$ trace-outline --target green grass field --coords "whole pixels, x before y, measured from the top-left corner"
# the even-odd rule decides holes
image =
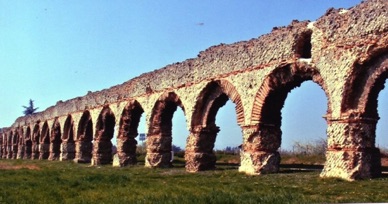
[[[182,163],[178,161],[174,168],[166,169],[154,169],[146,168],[140,165],[122,168],[116,168],[109,166],[94,167],[84,164],[77,164],[70,162],[18,160],[0,160],[0,203],[181,203],[300,203],[341,202],[388,202],[388,177],[382,177],[377,179],[349,182],[338,179],[325,179],[319,178],[319,171],[298,171],[282,168],[280,173],[257,176],[248,176],[238,172],[236,165],[219,164],[216,170],[197,173],[186,173]]]

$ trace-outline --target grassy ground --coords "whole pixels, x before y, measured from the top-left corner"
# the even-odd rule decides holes
[[[119,168],[114,168],[110,166],[94,167],[84,164],[75,164],[71,162],[18,160],[0,160],[0,203],[301,203],[334,202],[388,202],[388,177],[352,182],[348,182],[337,179],[319,179],[319,171],[295,171],[288,169],[282,169],[281,173],[257,176],[249,176],[237,172],[236,165],[219,165],[217,170],[197,173],[186,173],[181,163],[176,164],[176,167],[169,169],[151,169],[138,166]]]

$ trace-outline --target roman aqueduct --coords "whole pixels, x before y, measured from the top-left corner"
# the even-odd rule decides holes
[[[288,93],[305,81],[312,80],[323,89],[327,97],[327,135],[328,145],[322,177],[337,177],[349,180],[375,177],[381,174],[380,150],[375,146],[375,130],[379,117],[377,111],[377,98],[388,76],[388,2],[384,0],[369,0],[348,10],[340,9],[329,9],[324,16],[313,22],[306,21],[300,22],[294,20],[289,26],[274,28],[272,32],[258,38],[232,44],[215,46],[199,53],[197,58],[176,63],[132,79],[120,85],[62,102],[43,111],[32,115],[18,118],[12,126],[2,129],[0,140],[0,158],[28,159],[71,160],[78,162],[90,162],[95,165],[112,163],[111,137],[116,137],[120,166],[136,164],[137,129],[141,115],[145,114],[148,128],[146,166],[151,167],[169,167],[172,142],[171,128],[173,114],[177,108],[181,108],[184,112],[189,132],[185,149],[186,171],[193,172],[214,169],[216,160],[213,151],[215,139],[219,130],[215,123],[215,118],[218,110],[230,99],[236,106],[237,122],[242,129],[243,143],[239,171],[249,174],[273,173],[279,171],[280,156],[278,151],[281,141],[281,111]]]

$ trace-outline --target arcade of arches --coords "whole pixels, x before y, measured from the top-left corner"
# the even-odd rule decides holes
[[[116,138],[118,166],[135,165],[138,128],[141,115],[145,116],[148,133],[147,140],[147,151],[145,167],[171,167],[172,118],[175,111],[180,108],[184,113],[189,132],[185,149],[186,171],[193,172],[214,169],[216,159],[213,151],[215,140],[220,129],[215,122],[218,110],[229,100],[235,104],[236,120],[241,129],[242,137],[241,161],[239,171],[253,175],[278,172],[280,160],[279,149],[282,135],[281,128],[281,110],[289,92],[305,81],[312,81],[321,87],[327,98],[327,145],[326,161],[321,177],[337,177],[349,180],[377,177],[381,174],[380,150],[375,146],[375,135],[376,125],[379,118],[377,111],[377,98],[388,75],[388,3],[384,0],[368,0],[348,10],[329,9],[326,14],[314,22],[305,21],[301,22],[293,21],[289,26],[274,28],[272,32],[258,38],[229,45],[217,45],[199,53],[197,58],[173,64],[153,72],[147,73],[116,86],[66,101],[62,101],[40,113],[18,118],[11,127],[2,128],[0,134],[0,158],[9,159],[32,159],[69,160],[97,165],[112,163],[112,138]]]

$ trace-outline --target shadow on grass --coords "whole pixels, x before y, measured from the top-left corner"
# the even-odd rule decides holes
[[[308,172],[313,172],[322,171],[323,167],[323,165],[316,165],[298,164],[280,164],[280,168],[281,168],[280,172],[283,173],[291,173]]]
[[[324,165],[312,164],[280,164],[280,172],[278,173],[284,173],[288,174],[306,172],[321,172],[323,169]],[[220,161],[216,163],[216,168],[211,171],[213,171],[237,170],[239,170],[238,169],[240,165],[239,163],[234,163],[222,162]],[[185,161],[181,159],[177,159],[173,161],[173,167],[171,168],[179,168],[177,169],[185,168]],[[382,166],[381,168],[382,172],[380,176],[376,178],[388,178],[388,166]],[[138,160],[137,166],[144,166],[144,159],[142,160]]]

